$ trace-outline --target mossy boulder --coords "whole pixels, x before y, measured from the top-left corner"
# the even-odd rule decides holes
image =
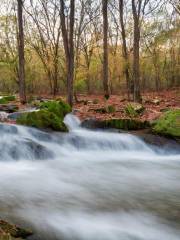
[[[50,129],[56,131],[67,132],[68,130],[63,121],[65,115],[71,112],[71,107],[66,103],[61,100],[59,101],[49,101],[41,103],[39,111],[30,112],[28,113],[24,113],[18,117],[16,123],[24,125],[34,127],[42,129]]]
[[[166,112],[154,123],[153,130],[154,133],[158,134],[175,138],[180,138],[180,109],[175,109],[177,110],[171,110],[167,112]]]
[[[82,124],[82,127],[93,129],[99,128],[100,129],[110,129],[127,130],[138,130],[143,129],[151,127],[150,126],[149,122],[145,121],[141,121],[132,119],[110,119],[101,121],[93,119],[87,119],[89,120],[85,120]]]
[[[18,227],[19,226],[14,225],[2,220],[0,220],[0,240],[6,240],[21,239],[25,239],[33,234],[32,231]]]
[[[14,96],[9,95],[11,96],[3,96],[0,100],[0,104],[6,104],[12,101],[15,101],[16,99],[16,97]]]
[[[63,119],[64,118],[66,114],[70,113],[72,110],[69,104],[66,103],[61,100],[57,101],[50,101],[44,102],[40,105],[40,109],[42,110],[46,110],[53,113],[59,117]]]
[[[144,129],[148,127],[149,127],[149,123],[146,121],[142,121],[131,119],[112,119],[108,120],[105,120],[104,123],[106,128],[111,128],[127,130],[135,130]]]
[[[68,130],[64,123],[63,124],[63,119],[58,116],[54,113],[47,110],[42,110],[38,111],[32,112],[22,114],[17,120],[16,122],[19,124],[33,127],[41,129],[50,129],[56,131],[67,132]]]
[[[130,117],[136,117],[142,113],[143,113],[143,112],[145,109],[143,105],[138,103],[129,103],[125,108],[125,113]]]

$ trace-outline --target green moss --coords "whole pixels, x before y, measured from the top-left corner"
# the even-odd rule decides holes
[[[129,116],[133,118],[134,117],[136,117],[144,111],[144,108],[141,104],[137,103],[130,103],[132,104],[128,104],[125,108],[125,113]]]
[[[144,121],[144,122],[132,119],[112,119],[108,120],[105,120],[103,123],[105,128],[111,128],[127,130],[136,130],[143,129],[149,127],[149,123],[146,121]]]
[[[2,98],[0,100],[0,104],[7,104],[8,102],[6,99]]]
[[[67,132],[68,130],[64,123],[63,124],[63,119],[58,116],[54,113],[47,110],[39,110],[41,111],[26,113],[22,115],[17,119],[17,123],[23,125],[34,127],[42,129],[51,129],[55,131]]]
[[[180,109],[176,109],[178,110],[172,110],[165,113],[164,113],[162,117],[156,121],[153,128],[153,132],[157,134],[173,137],[180,137]]]
[[[72,110],[70,106],[71,105],[69,105],[61,100],[59,101],[49,101],[45,102],[40,105],[40,109],[48,110],[48,111],[53,113],[59,117],[63,119],[64,118],[66,114],[70,113]]]
[[[4,97],[0,99],[0,104],[7,104],[11,101],[15,101],[16,99],[16,97],[14,96],[4,96]]]
[[[109,105],[107,108],[107,112],[110,113],[115,113],[116,112],[116,108],[112,105]]]
[[[8,96],[4,96],[3,98],[9,102],[11,101],[15,101],[16,99],[16,97],[12,95]]]

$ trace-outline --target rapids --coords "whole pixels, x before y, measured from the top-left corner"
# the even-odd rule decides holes
[[[129,134],[85,130],[80,127],[80,121],[69,114],[64,121],[71,131],[67,134],[42,132],[36,129],[13,125],[0,124],[0,217],[12,221],[23,224],[33,229],[35,233],[32,239],[49,240],[165,240],[180,240],[180,153],[164,149],[158,149],[146,144],[137,137]]]

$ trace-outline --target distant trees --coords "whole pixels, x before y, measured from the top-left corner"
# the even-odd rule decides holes
[[[25,65],[24,48],[24,35],[23,18],[23,2],[22,0],[18,0],[18,8],[17,6],[18,12],[18,46],[19,64],[18,74],[19,76],[19,90],[20,102],[23,104],[27,103],[26,102],[26,97],[25,80]]]
[[[38,55],[44,67],[48,79],[51,92],[55,97],[58,92],[59,88],[58,87],[58,81],[60,78],[60,65],[59,61],[60,55],[59,51],[60,43],[61,29],[59,7],[56,0],[45,1],[43,0],[38,0],[35,2],[30,0],[30,5],[25,8],[28,17],[30,17],[26,19],[31,23],[27,24],[27,40],[29,44]]]
[[[34,1],[2,0],[2,7],[0,11],[0,91],[19,91],[22,104],[25,100],[25,84],[27,93],[50,93],[54,96],[66,92],[69,104],[73,105],[73,97],[78,93],[103,93],[106,98],[113,94],[127,93],[129,100],[133,94],[134,101],[141,101],[141,93],[146,90],[159,90],[179,86],[178,80],[180,75],[179,66],[179,55],[180,50],[178,42],[180,20],[179,15],[179,1],[173,0],[166,1],[144,0],[99,0],[95,1],[89,0],[38,0]]]

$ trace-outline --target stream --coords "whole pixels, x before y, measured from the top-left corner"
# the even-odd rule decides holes
[[[29,239],[40,240],[180,240],[180,151],[154,147],[147,144],[137,137],[129,134],[87,130],[80,127],[80,120],[69,114],[64,120],[69,128],[70,133],[51,133],[40,131],[36,129],[13,125],[0,124],[0,217],[29,227],[36,233]]]

